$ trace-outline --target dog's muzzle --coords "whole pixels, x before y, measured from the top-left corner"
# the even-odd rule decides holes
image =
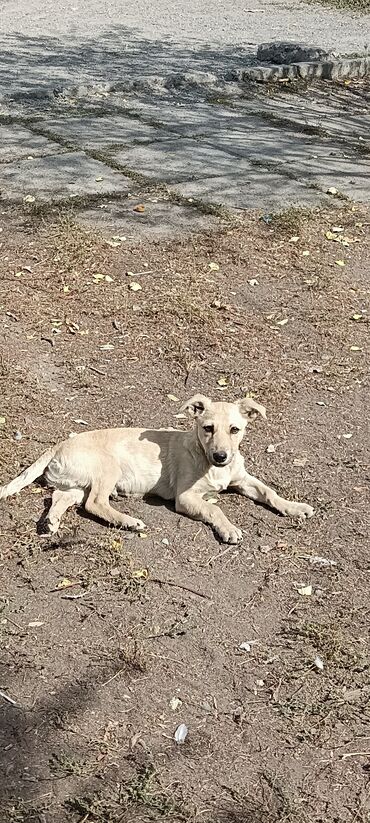
[[[223,451],[219,451],[212,454],[212,458],[214,465],[218,466],[222,466],[225,465],[228,461],[228,456],[227,452]]]

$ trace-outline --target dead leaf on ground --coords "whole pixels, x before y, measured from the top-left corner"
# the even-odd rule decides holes
[[[312,594],[312,585],[308,585],[298,589],[298,594],[300,594],[302,596],[311,596]]]
[[[303,467],[306,465],[307,461],[307,457],[303,457],[301,458],[297,458],[293,460],[293,466],[298,467]]]
[[[132,577],[135,579],[144,579],[144,580],[148,579],[149,573],[147,568],[139,568],[141,569],[134,570],[132,573]]]
[[[175,711],[182,706],[182,702],[180,698],[176,697],[172,697],[169,704],[172,711]]]

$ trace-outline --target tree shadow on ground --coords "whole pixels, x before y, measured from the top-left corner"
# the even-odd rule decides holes
[[[120,84],[129,87],[131,83],[138,83],[151,77],[164,77],[190,71],[214,72],[222,75],[244,66],[254,58],[251,49],[238,46],[217,48],[201,44],[187,47],[182,44],[143,39],[137,31],[121,26],[116,26],[94,39],[69,36],[56,38],[46,36],[30,37],[15,34],[1,39],[0,88],[8,100],[23,100],[29,97],[38,98],[48,94],[57,94],[70,86],[98,84]]]
[[[364,113],[348,105],[354,99],[348,91],[347,111],[342,97],[336,95],[333,105],[305,102],[306,115],[302,113],[299,97],[293,112],[276,97],[267,102],[260,96],[251,101],[238,99],[237,107],[228,106],[229,99],[209,99],[210,91],[220,87],[202,81],[198,85],[194,73],[210,73],[227,82],[254,57],[248,48],[232,47],[218,48],[197,44],[188,47],[170,42],[145,40],[134,30],[116,26],[93,39],[66,37],[30,37],[15,35],[3,39],[0,61],[0,90],[6,111],[32,112],[32,129],[54,141],[54,154],[48,159],[34,160],[32,179],[26,162],[18,169],[4,169],[5,187],[42,191],[46,178],[51,180],[46,196],[59,187],[69,196],[70,178],[75,179],[74,162],[79,165],[78,179],[83,176],[83,159],[70,154],[67,149],[91,154],[117,171],[139,173],[151,184],[162,183],[178,185],[176,194],[215,204],[243,208],[254,207],[275,208],[277,203],[284,205],[302,201],[309,205],[318,201],[317,187],[325,191],[334,186],[347,195],[362,199],[368,190],[368,160],[339,142],[344,138],[352,142],[364,138]],[[91,178],[100,171],[89,163],[85,167],[85,177]],[[117,174],[108,187],[110,193],[123,179]],[[51,143],[47,148],[41,146],[40,151],[53,152]],[[319,133],[323,125],[331,135]],[[49,119],[37,124],[40,115]]]

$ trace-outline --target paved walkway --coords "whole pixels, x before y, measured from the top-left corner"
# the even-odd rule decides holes
[[[200,4],[194,0],[186,4],[161,0],[151,12],[140,0],[122,5],[121,0],[90,2],[71,2],[57,6],[50,0],[7,0],[3,3],[0,63],[0,186],[2,202],[38,204],[73,202],[80,208],[80,217],[116,231],[156,235],[179,232],[206,224],[205,214],[218,208],[278,210],[292,204],[313,204],[338,195],[357,200],[370,199],[370,99],[368,82],[359,82],[349,86],[313,85],[294,93],[279,83],[269,95],[263,87],[242,87],[231,80],[233,70],[254,61],[257,43],[283,36],[331,49],[339,45],[342,52],[362,49],[369,36],[369,16],[358,18],[303,3],[282,5],[275,0],[237,0],[227,12],[220,0]],[[209,71],[218,75],[217,83],[207,81]]]
[[[316,84],[301,94],[286,93],[280,85],[273,95],[258,93],[219,101],[204,94],[166,92],[156,95],[92,94],[85,98],[68,97],[0,120],[0,173],[2,200],[6,203],[30,203],[72,202],[81,207],[81,218],[107,227],[107,231],[136,232],[138,227],[150,235],[168,231],[173,218],[173,232],[204,225],[204,213],[218,206],[233,209],[260,208],[267,211],[295,204],[314,204],[340,195],[358,201],[370,200],[370,95],[368,85],[359,82],[352,88]],[[145,208],[134,211],[138,204]]]

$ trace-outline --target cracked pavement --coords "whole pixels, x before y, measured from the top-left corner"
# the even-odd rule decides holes
[[[370,79],[343,82],[248,84],[227,81],[228,70],[250,59],[250,49],[226,44],[180,47],[170,40],[150,41],[122,27],[97,32],[92,39],[77,33],[53,35],[45,29],[49,6],[40,20],[41,34],[6,34],[4,41],[13,48],[3,49],[0,74],[0,185],[2,204],[31,203],[43,208],[53,204],[73,204],[81,220],[99,226],[104,230],[128,233],[130,237],[173,235],[210,225],[226,210],[261,209],[266,212],[294,205],[314,205],[335,197],[368,202],[370,190]],[[221,70],[219,82],[209,81],[206,68],[214,71],[215,63]],[[12,0],[4,6],[9,16]],[[134,212],[138,202],[145,208]],[[192,78],[185,74],[192,68]],[[171,74],[175,66],[180,73]]]

